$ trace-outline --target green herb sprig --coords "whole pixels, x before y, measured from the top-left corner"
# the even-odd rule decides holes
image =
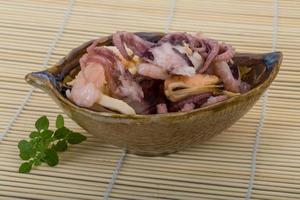
[[[57,130],[53,131],[49,129],[49,121],[47,117],[43,116],[38,119],[35,124],[36,130],[30,133],[28,140],[22,140],[18,143],[18,147],[20,151],[19,157],[23,160],[27,160],[20,165],[19,170],[20,173],[29,173],[33,166],[39,166],[44,162],[51,166],[56,166],[59,162],[58,152],[62,152],[67,150],[69,144],[78,144],[86,140],[86,137],[80,133],[72,131],[64,126],[64,119],[62,115],[58,115],[56,119],[56,126]]]

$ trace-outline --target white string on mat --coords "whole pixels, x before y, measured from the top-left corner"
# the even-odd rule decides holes
[[[108,200],[119,173],[121,169],[123,163],[125,159],[127,154],[127,150],[125,149],[124,148],[115,169],[113,173],[107,188],[104,193],[103,199],[106,200]],[[174,15],[176,8],[176,0],[172,0],[171,2],[170,13],[169,13],[167,21],[165,26],[164,31],[166,33],[168,32],[171,24],[173,20]]]
[[[253,187],[256,171],[256,163],[257,151],[259,146],[260,140],[260,136],[264,123],[265,118],[265,114],[267,110],[268,90],[264,93],[263,97],[263,102],[262,109],[261,111],[259,124],[256,130],[256,134],[254,143],[253,148],[251,166],[251,172],[249,181],[248,188],[245,199],[250,200],[252,195]],[[279,0],[274,0],[274,11],[272,27],[273,27],[272,40],[272,51],[276,50],[277,39],[278,31],[278,26],[279,6]]]
[[[42,67],[45,68],[48,66],[49,60],[52,54],[55,47],[56,47],[57,43],[61,37],[64,31],[66,25],[68,21],[74,5],[75,1],[76,0],[70,0],[67,9],[65,10],[63,20],[61,26],[60,26],[58,31],[56,34],[54,39],[48,49],[47,53],[43,62]],[[3,132],[3,133],[0,134],[0,142],[5,137],[17,119],[23,110],[30,99],[32,95],[35,90],[36,89],[32,87],[28,92],[20,106],[15,114],[11,120],[8,124]]]
[[[168,17],[164,30],[165,33],[169,32],[170,27],[173,21],[174,16],[176,9],[176,0],[172,0],[171,3],[170,12],[168,16]]]
[[[120,158],[113,173],[106,191],[105,191],[103,199],[108,200],[114,184],[115,184],[117,177],[120,171],[127,154],[127,151],[125,150],[123,150]]]

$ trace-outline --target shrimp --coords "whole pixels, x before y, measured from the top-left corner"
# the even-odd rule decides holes
[[[88,64],[87,64],[84,70],[80,71],[79,73],[74,81],[73,86],[71,91],[67,90],[66,94],[68,98],[74,102],[76,104],[83,107],[90,107],[95,103],[101,98],[101,90],[104,85],[106,82],[103,67],[97,63],[93,62]]]
[[[222,62],[215,62],[213,65],[213,70],[214,74],[218,76],[223,81],[225,89],[232,92],[240,92],[240,87],[241,81],[239,76],[238,79],[235,79],[231,71],[229,65],[224,61],[220,61]]]
[[[125,114],[135,114],[135,110],[127,104],[135,102],[141,102],[144,96],[142,89],[134,80],[132,75],[124,66],[118,56],[114,54],[112,50],[104,47],[97,47],[97,40],[95,40],[91,46],[87,48],[87,53],[82,56],[80,60],[80,64],[81,70],[73,82],[73,86],[71,92],[70,90],[66,91],[66,96],[76,104],[83,107],[90,107],[97,103],[112,110],[115,110]],[[112,97],[107,96],[107,93],[109,92]]]

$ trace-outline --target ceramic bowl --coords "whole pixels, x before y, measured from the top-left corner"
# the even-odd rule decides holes
[[[187,112],[183,112],[149,115],[126,115],[107,112],[103,108],[103,112],[80,107],[68,100],[63,94],[62,82],[71,79],[79,70],[79,58],[85,53],[86,49],[93,41],[90,41],[74,49],[54,66],[44,71],[30,73],[26,77],[27,82],[43,90],[50,95],[66,114],[88,132],[98,137],[105,143],[127,149],[130,153],[153,156],[172,153],[203,142],[220,133],[224,130],[231,126],[244,115],[248,112],[270,85],[277,75],[282,59],[282,52],[275,52],[259,54],[251,53],[237,53],[233,59],[240,69],[247,68],[249,72],[241,78],[251,85],[252,89],[248,92],[231,98],[227,100],[210,106],[197,109]],[[155,42],[165,34],[161,33],[135,33],[147,40]],[[98,45],[112,45],[111,35],[102,39]]]

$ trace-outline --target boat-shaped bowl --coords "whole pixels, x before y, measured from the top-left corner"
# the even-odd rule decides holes
[[[57,104],[66,114],[88,132],[96,136],[105,143],[127,149],[131,153],[150,156],[161,155],[172,153],[205,141],[220,133],[232,125],[249,111],[270,85],[275,78],[279,70],[282,60],[282,53],[278,52],[264,53],[260,54],[254,53],[236,53],[233,60],[241,70],[249,71],[242,79],[253,86],[251,90],[243,94],[231,98],[227,100],[210,106],[197,109],[187,112],[180,112],[163,114],[147,115],[126,115],[109,112],[101,112],[77,106],[66,98],[63,94],[62,82],[71,76],[69,75],[79,70],[79,58],[86,52],[86,48],[93,42],[93,39],[72,50],[68,55],[63,58],[55,65],[43,71],[29,73],[25,78],[27,82],[45,91]],[[163,33],[139,32],[138,35],[147,40],[154,42],[158,40],[164,35]],[[103,38],[97,45],[112,45],[112,38],[109,36]]]

